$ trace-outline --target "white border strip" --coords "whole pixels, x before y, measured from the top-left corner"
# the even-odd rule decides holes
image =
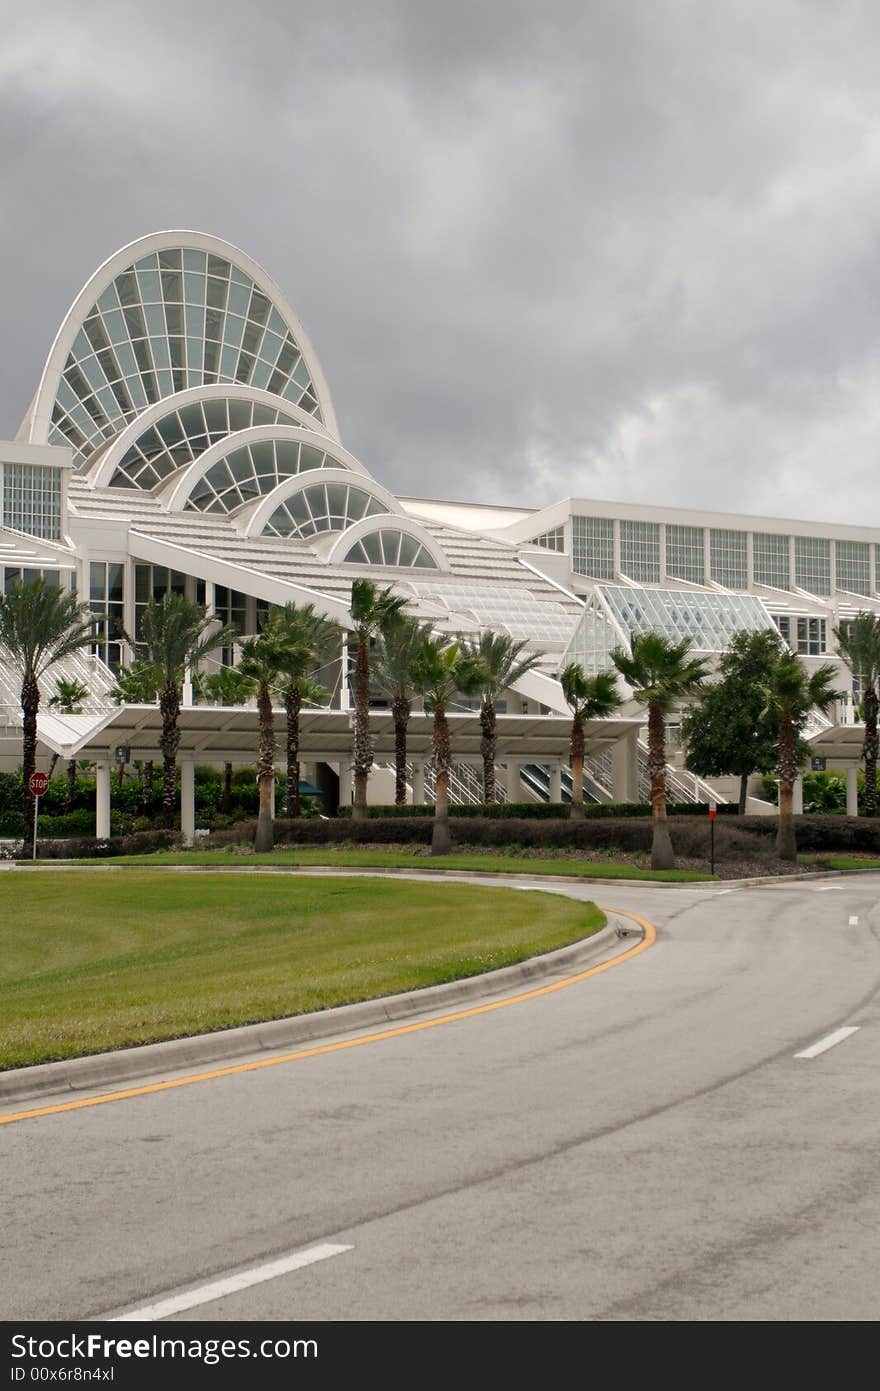
[[[812,1059],[840,1043],[859,1030],[859,1026],[849,1026],[840,1028],[826,1036],[807,1048],[795,1054],[794,1058]]]

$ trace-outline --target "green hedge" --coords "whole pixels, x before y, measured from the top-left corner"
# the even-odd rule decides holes
[[[454,804],[449,807],[450,817],[497,819],[570,820],[570,803],[520,803],[504,802],[491,804]],[[650,806],[646,803],[584,803],[584,813],[586,818],[638,818],[650,815]],[[367,818],[375,819],[434,817],[434,804],[385,805],[368,805]],[[669,803],[666,808],[669,816],[708,816],[708,803]],[[719,804],[718,811],[736,814],[736,804]],[[337,815],[342,818],[351,818],[352,807],[340,807]]]

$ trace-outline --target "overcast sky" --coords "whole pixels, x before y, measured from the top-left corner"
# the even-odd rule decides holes
[[[61,317],[85,280],[121,243],[172,225],[208,231],[244,247],[282,286],[308,329],[330,385],[344,443],[397,493],[537,505],[576,495],[880,524],[876,495],[880,426],[880,6],[835,0],[573,0],[569,3],[390,0],[192,0],[0,2],[0,204],[3,224],[0,437],[15,435]]]

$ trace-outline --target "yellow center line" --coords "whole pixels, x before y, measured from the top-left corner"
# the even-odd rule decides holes
[[[657,930],[648,920],[629,912],[608,907],[602,911],[631,919],[642,928],[644,936],[638,944],[608,961],[553,983],[495,1001],[471,1007],[433,1018],[289,1053],[117,1091],[105,1093],[47,1106],[0,1115],[0,1126],[158,1093],[226,1077],[247,1073],[375,1043],[475,1017],[551,994],[605,972],[638,955],[654,944]]]

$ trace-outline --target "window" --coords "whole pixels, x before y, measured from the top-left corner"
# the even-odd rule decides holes
[[[387,505],[361,487],[338,483],[313,483],[280,504],[265,524],[262,535],[283,537],[307,537],[320,532],[341,531],[365,517],[389,512]]]
[[[630,521],[620,521],[620,568],[622,573],[634,580],[649,583],[658,583],[660,578],[660,532],[658,523]]]
[[[135,567],[135,640],[139,641],[142,634],[143,612],[147,604],[152,600],[159,602],[166,593],[186,594],[186,579],[183,573],[162,566],[137,563]],[[202,581],[201,599],[196,595],[198,602],[204,602],[204,586]]]
[[[61,473],[58,468],[42,465],[4,463],[0,469],[0,488],[2,492],[2,518],[4,526],[49,540],[59,540],[61,536]]]
[[[710,574],[713,581],[731,589],[748,589],[747,561],[747,536],[745,532],[723,529],[711,529],[710,534]]]
[[[531,544],[554,552],[563,553],[565,549],[564,532],[564,526],[558,526],[532,539]]]
[[[755,532],[753,536],[753,577],[755,583],[781,589],[790,589],[790,538],[784,535]]]
[[[119,669],[122,658],[122,644],[124,640],[124,564],[112,562],[91,562],[89,603],[91,612],[96,621],[95,638],[91,650],[97,655],[116,673]]]
[[[870,550],[868,542],[860,542],[837,540],[836,545],[836,588],[864,595],[871,594],[870,569]]]
[[[611,519],[572,515],[572,568],[576,573],[606,579],[614,579],[614,523]]]
[[[776,615],[774,621],[780,633],[791,649],[801,655],[823,655],[827,650],[827,623],[825,619],[813,617]]]
[[[365,535],[353,545],[344,558],[344,563],[354,563],[401,567],[436,569],[436,563],[428,550],[415,538],[397,529],[382,528]]]
[[[830,541],[821,538],[795,537],[795,584],[808,592],[819,595],[829,595],[831,590]]]
[[[8,566],[0,569],[0,592],[4,592],[17,583],[29,583],[41,577],[45,580],[46,585],[61,589],[74,588],[74,582],[75,577],[73,572],[65,572],[63,579],[60,570],[13,567]]]
[[[701,584],[705,582],[704,533],[702,528],[679,525],[666,525],[666,574],[670,577]]]
[[[222,624],[231,624],[239,635],[244,634],[247,626],[247,595],[221,585],[215,585],[215,595],[214,612]],[[234,644],[219,649],[223,666],[234,666]]]

